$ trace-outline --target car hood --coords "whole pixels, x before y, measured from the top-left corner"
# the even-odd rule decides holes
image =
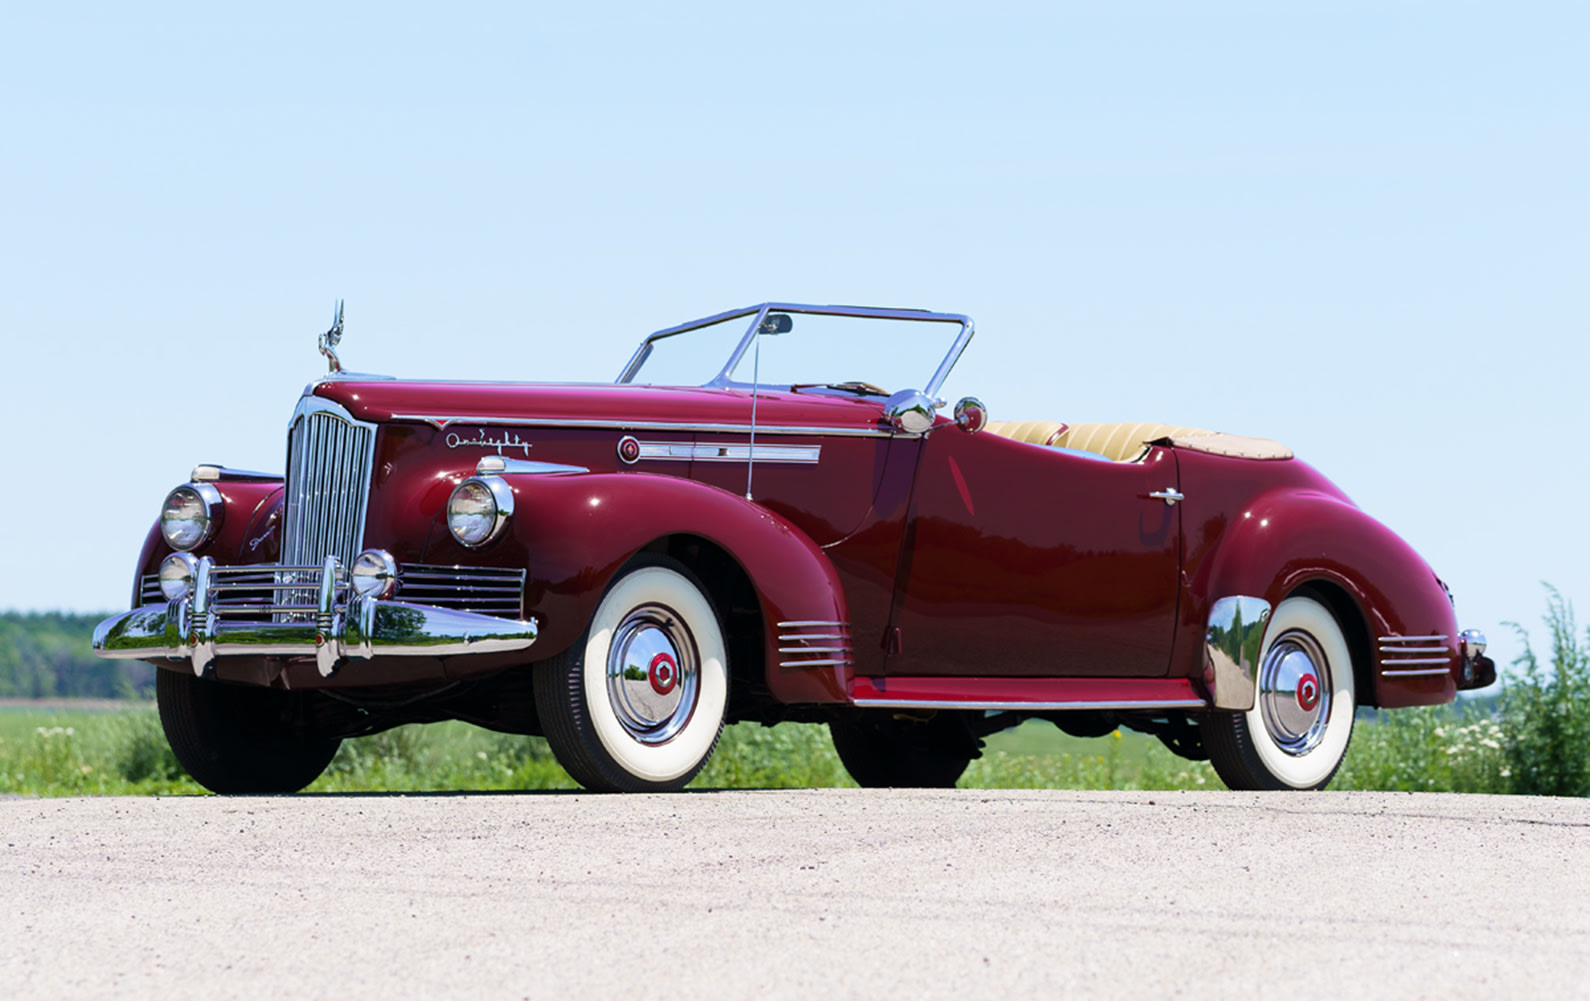
[[[726,425],[748,424],[754,399],[749,390],[711,387],[692,388],[591,384],[451,382],[333,379],[314,384],[305,392],[338,403],[358,419],[373,422],[425,422],[439,427],[454,423],[582,423]],[[856,431],[879,428],[884,402],[876,397],[835,396],[765,389],[755,393],[756,423]]]

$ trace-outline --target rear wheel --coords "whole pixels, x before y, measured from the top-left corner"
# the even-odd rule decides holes
[[[576,781],[591,791],[669,791],[681,788],[705,766],[721,734],[727,705],[728,661],[720,620],[701,586],[683,565],[665,556],[647,556],[620,574],[601,601],[585,636],[563,653],[534,667],[535,698],[543,731],[557,759]]]
[[[304,720],[303,702],[310,694],[228,684],[162,669],[157,671],[156,694],[161,723],[174,754],[193,779],[213,792],[225,794],[294,793],[313,782],[331,761],[341,743],[340,739],[316,735]]]
[[[850,776],[863,787],[953,788],[978,750],[978,741],[954,713],[941,712],[925,722],[880,712],[854,719],[833,720],[828,723],[834,748]]]
[[[1350,651],[1335,617],[1325,606],[1307,597],[1291,597],[1280,603],[1269,622],[1259,660],[1255,706],[1245,713],[1210,714],[1202,720],[1203,742],[1213,766],[1227,786],[1233,789],[1323,789],[1340,767],[1350,741],[1356,707],[1354,676]]]

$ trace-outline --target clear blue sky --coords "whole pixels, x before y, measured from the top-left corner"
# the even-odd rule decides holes
[[[199,461],[280,470],[286,419],[303,385],[324,368],[313,347],[337,297],[348,299],[347,365],[402,376],[610,380],[645,331],[760,299],[917,306],[973,314],[980,332],[945,392],[981,395],[996,418],[1170,421],[1281,439],[1415,545],[1457,592],[1461,623],[1486,629],[1501,660],[1517,652],[1502,620],[1538,627],[1545,579],[1589,602],[1586,271],[1590,258],[1590,9],[1581,4],[1337,3],[905,4],[8,5],[0,20],[0,324],[7,350],[8,487],[0,496],[0,608],[106,610],[125,605],[137,547],[164,494]]]

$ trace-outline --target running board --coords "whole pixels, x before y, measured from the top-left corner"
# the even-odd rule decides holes
[[[905,708],[1002,711],[1205,709],[1209,703],[1198,695],[1189,679],[950,677],[856,677],[850,689],[853,705],[869,708]]]

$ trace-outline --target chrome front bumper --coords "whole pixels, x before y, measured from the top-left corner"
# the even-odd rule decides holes
[[[218,656],[313,657],[322,677],[330,677],[346,659],[368,660],[376,656],[444,657],[457,655],[511,652],[531,647],[537,636],[537,621],[506,619],[460,610],[359,596],[350,590],[346,573],[335,558],[328,558],[316,581],[303,578],[315,568],[248,567],[248,574],[277,573],[284,577],[277,591],[288,594],[316,593],[315,605],[249,606],[244,610],[275,621],[225,621],[238,608],[216,602],[227,585],[218,579],[230,570],[201,559],[192,594],[175,602],[150,604],[106,619],[96,627],[92,647],[98,655],[112,658],[189,660],[196,675],[204,676]]]

